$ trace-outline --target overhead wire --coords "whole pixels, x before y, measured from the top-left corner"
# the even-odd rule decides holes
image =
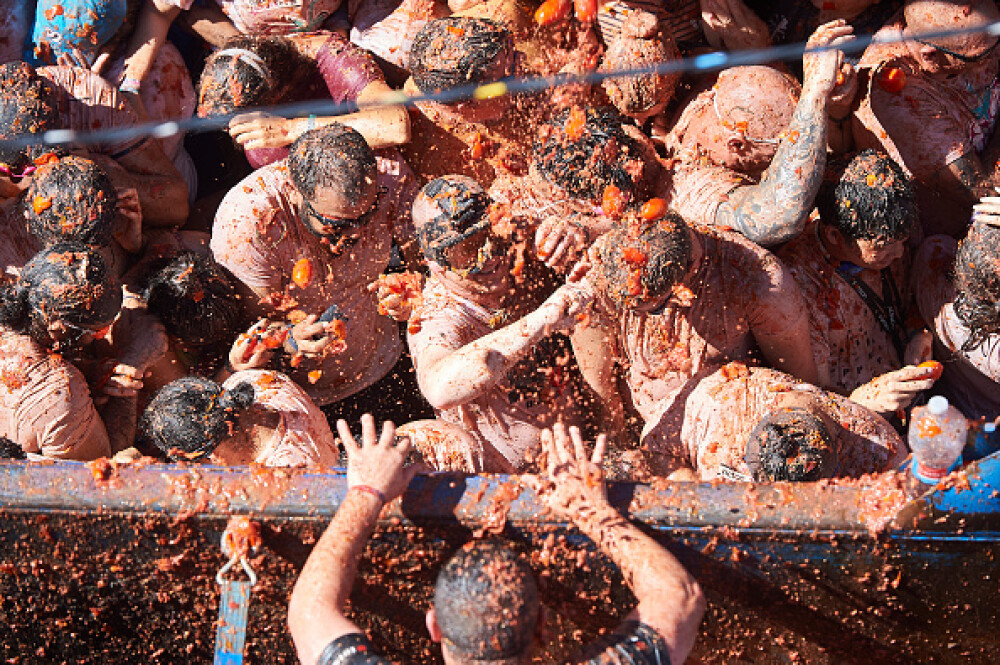
[[[394,106],[410,106],[426,102],[450,104],[462,101],[488,99],[505,95],[532,94],[570,84],[598,84],[608,79],[667,74],[706,73],[737,66],[762,65],[779,61],[799,60],[806,54],[817,54],[829,51],[841,51],[846,54],[864,51],[869,45],[899,43],[907,39],[928,42],[960,36],[986,33],[1000,38],[1000,22],[962,29],[935,31],[896,37],[878,37],[872,34],[854,36],[844,43],[811,47],[805,42],[729,52],[718,51],[637,68],[535,77],[513,77],[485,84],[464,86],[412,96],[400,90],[384,94],[360,107],[365,109]],[[287,104],[241,109],[236,113],[141,123],[128,127],[100,129],[83,132],[70,129],[52,129],[39,134],[23,134],[3,139],[4,143],[14,146],[70,144],[80,146],[132,140],[148,136],[164,138],[183,132],[193,133],[226,129],[233,118],[252,112],[261,112],[285,118],[302,118],[312,116],[334,117],[356,112],[360,106],[352,102],[334,102],[330,100],[312,100]]]

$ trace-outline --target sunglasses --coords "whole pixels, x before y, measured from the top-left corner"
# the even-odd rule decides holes
[[[318,212],[309,201],[304,201],[304,212],[307,219],[313,220],[315,224],[306,224],[307,228],[314,234],[320,237],[327,237],[341,234],[347,230],[361,227],[367,225],[377,211],[379,201],[389,190],[384,187],[379,187],[378,195],[372,205],[366,212],[355,218],[343,218],[328,216]],[[319,227],[323,230],[317,230],[315,226]]]
[[[937,44],[916,38],[911,38],[916,42],[923,45],[931,47],[938,51],[964,63],[971,64],[980,62],[987,58],[996,48],[999,43],[1000,45],[1000,40],[995,41],[993,45],[980,54],[973,56],[964,55],[948,49]]]

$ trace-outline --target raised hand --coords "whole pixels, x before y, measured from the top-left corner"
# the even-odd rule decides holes
[[[606,449],[606,436],[602,434],[597,437],[592,455],[588,455],[579,430],[575,427],[566,428],[562,423],[556,423],[551,430],[543,430],[541,434],[542,459],[541,464],[546,472],[536,476],[525,476],[524,480],[536,493],[540,501],[551,511],[574,521],[579,520],[597,508],[608,506],[606,491],[601,463]]]
[[[336,426],[348,458],[347,480],[349,489],[356,486],[365,486],[380,492],[386,504],[402,494],[413,477],[421,469],[416,465],[405,466],[405,460],[412,446],[411,440],[407,437],[397,438],[394,424],[390,420],[383,423],[381,436],[376,436],[375,420],[369,413],[361,417],[362,433],[362,441],[358,445],[344,420],[338,420]]]

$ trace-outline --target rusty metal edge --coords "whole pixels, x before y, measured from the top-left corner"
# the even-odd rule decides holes
[[[0,465],[0,508],[9,511],[86,511],[120,513],[163,513],[217,515],[248,513],[285,518],[312,518],[333,515],[347,490],[344,470],[240,469],[203,465],[159,464],[115,466],[65,462],[28,463],[3,461]],[[670,526],[871,532],[861,510],[863,490],[857,487],[812,483],[798,485],[726,483],[665,483],[659,486],[634,483],[610,483],[608,496],[615,507],[651,527]],[[402,499],[387,508],[382,518],[425,522],[456,521],[468,526],[482,526],[504,511],[507,523],[559,525],[565,522],[542,510],[530,488],[520,487],[516,476],[433,474],[417,477]]]

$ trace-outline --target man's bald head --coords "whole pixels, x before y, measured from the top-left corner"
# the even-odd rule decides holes
[[[973,29],[1000,21],[1000,10],[994,0],[910,0],[903,9],[906,25],[912,35],[929,32]],[[933,43],[965,56],[974,57],[986,51],[997,41],[997,37],[984,31],[962,35],[934,38]]]

